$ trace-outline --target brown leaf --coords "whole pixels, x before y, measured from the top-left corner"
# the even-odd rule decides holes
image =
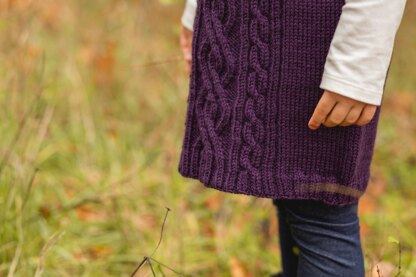
[[[94,205],[86,204],[76,208],[75,210],[79,219],[82,221],[94,221],[103,220],[108,218],[106,213],[98,208],[93,206]]]
[[[358,211],[359,214],[364,214],[373,213],[376,209],[376,203],[375,198],[368,193],[365,193],[361,198],[359,202]]]
[[[230,271],[232,277],[248,277],[252,275],[249,275],[245,267],[242,263],[241,261],[234,257],[231,257],[228,262],[229,263]]]
[[[117,44],[112,41],[107,41],[104,48],[100,51],[94,52],[93,63],[93,75],[94,83],[99,87],[105,88],[114,84],[115,78],[114,71],[116,60],[116,54]]]
[[[381,174],[376,174],[371,178],[367,189],[367,193],[372,196],[376,198],[381,197],[384,193],[386,189],[387,185],[387,182],[383,174],[379,173]]]
[[[90,258],[95,259],[111,255],[112,254],[112,250],[109,246],[99,245],[97,246],[95,246],[88,249],[87,251]]]
[[[363,214],[373,213],[375,210],[376,204],[373,197],[367,194],[364,194],[361,198],[359,202],[358,211],[359,217],[362,213]],[[369,227],[365,222],[361,221],[360,222],[360,233],[361,237],[363,237],[367,236],[371,233],[371,229]]]
[[[224,196],[224,194],[220,193],[213,193],[205,199],[204,203],[206,207],[215,212],[219,211],[223,202]]]

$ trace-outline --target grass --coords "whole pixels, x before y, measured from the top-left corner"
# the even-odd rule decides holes
[[[78,0],[56,1],[13,0],[0,3],[0,276],[129,276],[146,256],[151,255],[158,243],[167,207],[171,209],[167,216],[160,245],[152,258],[190,276],[264,276],[280,268],[275,209],[269,200],[228,194],[206,189],[198,182],[180,177],[177,170],[184,120],[188,81],[178,47],[179,21],[183,1],[82,1]],[[414,184],[416,180],[416,128],[411,119],[415,112],[416,73],[413,64],[416,60],[415,1],[410,1],[399,33],[386,90],[372,169],[374,177],[359,207],[367,272],[376,266],[397,266],[399,248],[387,238],[393,235],[401,244],[401,276],[413,276],[416,271],[416,188]],[[169,276],[175,275],[153,261],[158,277],[161,269]],[[145,265],[137,276],[151,276],[149,267]]]

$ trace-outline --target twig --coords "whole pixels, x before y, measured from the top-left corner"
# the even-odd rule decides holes
[[[160,262],[153,258],[149,257],[148,258],[154,261],[160,265],[167,268],[173,272],[174,272],[181,276],[184,276],[184,274],[175,270],[172,268]]]
[[[398,271],[396,275],[394,276],[396,277],[400,275],[401,271],[401,245],[400,241],[398,242],[399,256],[398,267]]]
[[[152,254],[149,256],[152,257],[158,248],[162,240],[163,232],[166,221],[167,216],[169,211],[170,211],[170,208],[166,207],[167,210],[165,216],[162,226],[160,234],[159,242],[158,243]]]
[[[152,266],[151,260],[157,263],[161,266],[168,268],[171,271],[179,275],[180,276],[185,276],[183,273],[179,272],[168,266],[160,262],[153,258],[152,257],[158,248],[161,243],[162,240],[164,227],[166,222],[167,216],[170,210],[170,208],[166,207],[167,210],[165,216],[162,226],[160,234],[160,238],[158,243],[152,254],[149,256],[144,256],[144,258],[131,275],[131,277],[134,277],[135,275],[144,264],[146,262],[148,262],[153,274],[153,276],[156,276]]]
[[[61,233],[52,235],[52,237],[46,242],[41,251],[38,264],[37,263],[37,268],[34,277],[40,277],[43,271],[45,257],[47,252],[57,243],[65,232],[63,230]]]
[[[132,274],[131,277],[135,277],[134,276],[138,271],[144,264],[146,262],[148,262],[150,267],[151,267],[152,271],[153,271],[153,270],[150,259],[151,260],[155,262],[161,266],[164,267],[177,274],[180,276],[185,276],[184,274],[175,270],[167,265],[164,264],[151,257],[145,256],[144,257],[144,258],[137,268],[136,269]],[[154,276],[156,276],[154,272],[153,272]]]
[[[148,67],[161,65],[169,63],[181,61],[185,61],[185,59],[181,56],[176,56],[165,60],[155,61],[153,61],[146,63],[141,64],[136,67],[140,68],[146,68]]]
[[[153,252],[150,256],[151,257],[155,253],[159,246],[161,242],[163,234],[164,227],[168,213],[170,210],[170,208],[166,207],[167,210],[165,216],[164,221],[163,221],[161,230],[160,235],[159,241],[156,247]],[[145,256],[143,261],[140,264],[135,270],[132,274],[131,277],[133,277],[141,267],[144,263],[145,261],[149,261],[148,262],[151,267],[151,262],[150,262],[148,257],[146,256]]]
[[[377,269],[378,277],[381,277],[380,273],[380,269],[379,269],[378,265],[376,265]]]
[[[153,276],[156,276],[156,274],[151,263],[149,261],[149,266],[153,274]]]

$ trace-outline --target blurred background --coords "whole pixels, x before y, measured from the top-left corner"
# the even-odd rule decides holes
[[[0,0],[0,276],[130,276],[147,256],[152,256],[136,272],[136,276],[152,276],[150,264],[157,276],[178,276],[174,271],[190,276],[265,276],[281,268],[278,244],[276,212],[270,200],[225,193],[205,188],[197,181],[181,177],[177,169],[184,128],[188,79],[179,45],[180,19],[184,5],[184,0],[98,0],[92,1],[70,0]],[[401,265],[401,276],[416,276],[416,67],[416,0],[408,0],[407,7],[397,38],[384,98],[372,168],[372,179],[359,207],[364,254],[368,276],[394,276]]]

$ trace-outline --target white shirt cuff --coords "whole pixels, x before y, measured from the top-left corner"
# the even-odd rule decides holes
[[[369,104],[380,105],[389,66],[391,60],[396,33],[400,24],[404,11],[406,0],[346,0],[346,4],[343,7],[341,16],[333,38],[331,44],[327,57],[320,86],[322,88]]]
[[[193,31],[193,27],[196,10],[197,5],[196,0],[187,0],[184,11],[181,18],[181,22],[183,26],[192,31]]]
[[[350,82],[347,80],[324,73],[321,81],[320,88],[332,92],[354,99],[366,103],[376,105],[380,105],[382,100],[383,93],[379,91],[375,91],[365,87],[362,87]]]

